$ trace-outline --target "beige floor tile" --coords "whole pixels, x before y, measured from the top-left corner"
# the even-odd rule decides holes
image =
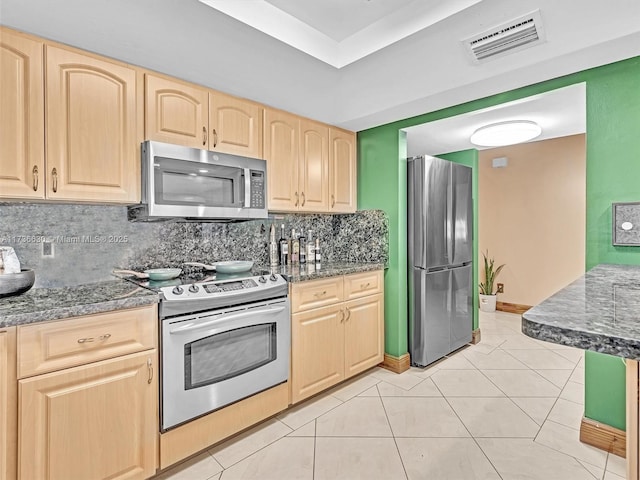
[[[478,443],[493,465],[504,480],[593,480],[592,475],[574,458],[534,442],[529,439],[478,439]]]
[[[444,398],[417,398],[383,397],[383,402],[394,436],[399,437],[469,437],[469,433]]]
[[[490,343],[486,341],[482,338],[480,342],[476,344],[469,347],[468,350],[480,353],[488,354],[494,351],[498,346],[498,345]],[[484,333],[481,335],[484,336]]]
[[[552,383],[560,388],[564,387],[569,378],[572,373],[572,370],[551,370],[539,369],[535,371],[537,372],[546,379]]]
[[[531,370],[488,370],[482,372],[508,396],[519,397],[557,397],[561,390],[550,382]]]
[[[565,426],[578,430],[580,429],[580,425],[584,414],[584,406],[561,398],[559,398],[549,414],[548,419]]]
[[[501,349],[497,349],[487,354],[480,353],[474,350],[469,350],[464,353],[467,359],[477,368],[481,370],[504,369],[528,369],[528,367],[518,360]]]
[[[372,374],[378,379],[399,387],[408,390],[412,388],[423,380],[409,371],[398,374],[382,368],[376,368]]]
[[[556,349],[553,347],[549,348],[555,353],[571,361],[576,364],[577,364],[584,355],[584,350],[568,347],[564,347],[561,349]]]
[[[293,437],[315,437],[316,429],[316,420],[314,420],[292,432],[286,436]]]
[[[491,396],[498,397],[505,395],[478,370],[442,370],[430,377],[445,397],[456,396],[479,397],[489,397]]]
[[[536,423],[508,398],[472,398],[448,398],[449,403],[474,438],[489,437],[495,438],[504,437],[513,437],[534,438],[541,427]]]
[[[439,370],[476,370],[475,366],[465,358],[463,350],[451,356],[446,357],[440,361],[436,364]]]
[[[357,395],[360,397],[380,397],[377,386],[374,386]],[[378,382],[381,383],[383,382]]]
[[[406,390],[384,382],[380,382],[377,386],[379,395],[383,397],[441,397],[442,395],[434,383],[429,377],[417,385],[409,390]]]
[[[422,379],[428,378],[440,369],[437,365],[431,365],[424,368],[414,367],[410,367],[410,370],[408,372]]]
[[[548,350],[543,344],[521,334],[515,334],[508,337],[505,342],[500,345],[500,348],[506,351],[513,350]]]
[[[407,478],[393,438],[317,438],[316,443],[314,480],[401,480]],[[283,480],[288,477],[283,477],[278,480]]]
[[[224,468],[207,452],[205,452],[164,472],[159,476],[154,478],[154,480],[207,480],[221,472]]]
[[[207,480],[220,480],[222,475],[222,472],[218,474],[213,476],[214,477],[211,477]]]
[[[372,375],[367,375],[365,374],[347,382],[329,391],[328,393],[333,396],[344,402],[358,395],[364,391],[376,385],[380,380]]]
[[[209,450],[209,452],[225,469],[259,450],[292,432],[292,429],[276,419],[271,419]]]
[[[626,476],[626,459],[613,454],[609,454],[606,467],[606,470],[620,476]]]
[[[324,395],[304,402],[277,416],[277,418],[291,428],[295,430],[315,419],[321,415],[342,404],[343,402],[332,396],[328,395]]]
[[[504,347],[505,350],[530,368],[535,369],[563,369],[572,370],[576,367],[576,362],[570,361],[551,350],[545,348],[539,349],[509,349],[508,347]]]
[[[569,381],[565,386],[562,391],[559,397],[573,402],[575,403],[584,404],[584,385],[574,382]]]
[[[398,438],[396,442],[409,480],[421,480],[425,479],[444,480],[500,480],[499,476],[486,457],[473,439],[465,438]]]
[[[585,372],[584,368],[578,367],[576,367],[569,379],[570,381],[584,385],[584,378]]]
[[[625,480],[626,477],[620,476],[608,471],[606,472],[603,480]]]
[[[221,480],[313,480],[314,447],[315,439],[300,437],[284,437],[224,471]]]
[[[321,437],[392,437],[391,430],[380,397],[355,397],[320,417],[316,421],[316,436]]]
[[[602,480],[605,473],[604,469],[588,463],[577,459],[578,462],[588,471],[592,474],[593,478],[598,480]]]
[[[556,397],[509,397],[517,405],[531,418],[540,426],[544,423],[550,411],[557,399]]]
[[[607,453],[593,447],[587,445],[579,441],[579,431],[569,427],[547,420],[543,425],[535,441],[540,444],[556,450],[596,466],[604,468],[607,458]]]

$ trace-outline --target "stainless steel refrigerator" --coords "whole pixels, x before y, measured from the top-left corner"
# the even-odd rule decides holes
[[[473,305],[472,272],[473,218],[472,195],[472,168],[427,155],[408,159],[408,223],[409,349],[412,365],[425,366],[470,342],[472,333]]]

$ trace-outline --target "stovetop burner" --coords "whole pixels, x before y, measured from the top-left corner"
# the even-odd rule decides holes
[[[256,273],[250,271],[231,274],[223,274],[213,271],[209,272],[202,272],[184,273],[174,279],[159,281],[155,281],[147,279],[139,279],[135,277],[123,277],[127,280],[154,291],[159,292],[165,287],[185,286],[202,283],[223,281],[235,279],[240,279],[252,277]]]

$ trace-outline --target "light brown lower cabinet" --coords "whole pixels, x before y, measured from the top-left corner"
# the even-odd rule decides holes
[[[639,460],[640,454],[640,378],[639,361],[626,359],[626,444],[627,480],[638,480],[640,477],[640,464]]]
[[[0,480],[14,480],[16,476],[17,448],[17,395],[16,372],[16,327],[0,329]]]
[[[384,301],[382,271],[355,274],[329,279],[315,280],[292,284],[292,320],[291,403],[296,403],[382,362],[384,358]],[[309,308],[314,305],[312,298],[320,305],[326,297],[331,304],[317,308]],[[348,301],[341,301],[345,298],[354,298]]]
[[[157,404],[158,396],[157,373],[157,350],[145,351],[20,380],[18,384],[19,394],[19,478],[45,480],[96,479],[145,479],[155,474],[157,459]]]

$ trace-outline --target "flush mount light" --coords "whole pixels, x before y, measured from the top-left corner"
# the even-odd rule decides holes
[[[509,145],[526,142],[539,136],[542,132],[542,128],[536,123],[532,121],[522,120],[516,120],[497,123],[485,126],[478,129],[471,135],[470,140],[473,144],[479,146],[492,147]]]

